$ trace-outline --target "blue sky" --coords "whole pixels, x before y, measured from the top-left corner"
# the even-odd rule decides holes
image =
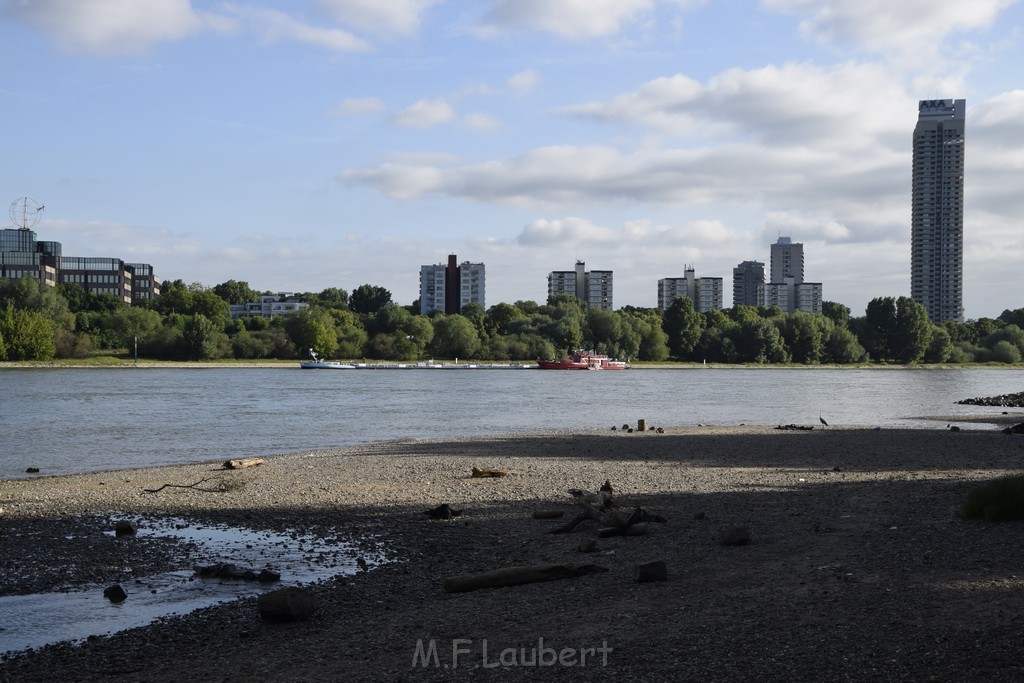
[[[658,278],[680,276],[691,263],[699,276],[723,276],[730,305],[732,268],[743,260],[769,261],[769,245],[781,234],[805,244],[806,280],[823,282],[824,298],[849,305],[857,316],[875,296],[908,295],[911,140],[919,99],[967,98],[967,144],[964,301],[968,319],[1024,306],[1024,91],[1019,75],[1024,59],[1024,5],[1017,0],[316,0],[232,2],[189,0],[0,0],[0,97],[6,136],[0,182],[11,202],[26,195],[45,205],[38,238],[61,241],[68,256],[111,256],[153,264],[161,277],[211,285],[238,278],[261,290],[310,291],[368,283],[386,286],[403,305],[417,299],[419,265],[444,262],[449,253],[487,266],[487,303],[546,298],[546,274],[584,260],[589,268],[615,271],[615,305],[654,306]]]

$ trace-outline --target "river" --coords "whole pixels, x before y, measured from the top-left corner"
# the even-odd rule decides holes
[[[1002,409],[957,405],[959,399],[1024,391],[1024,370],[1017,368],[688,368],[682,369],[637,369],[621,372],[564,372],[529,370],[389,370],[301,371],[297,368],[137,368],[5,369],[0,372],[0,478],[25,477],[27,467],[36,467],[42,475],[131,468],[297,452],[404,438],[476,435],[526,431],[607,428],[643,419],[655,426],[818,423],[819,412],[832,425],[934,427],[919,416],[999,414]]]

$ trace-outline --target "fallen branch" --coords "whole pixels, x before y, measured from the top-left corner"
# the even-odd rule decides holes
[[[583,565],[542,565],[510,567],[481,573],[451,577],[444,580],[444,590],[450,593],[471,591],[485,588],[502,587],[578,577],[590,574],[606,572],[607,568],[592,564]]]
[[[261,465],[265,461],[261,458],[242,458],[240,459],[226,460],[223,465],[224,469],[241,469]]]
[[[183,485],[167,483],[155,489],[142,488],[143,491],[149,493],[156,493],[166,488],[184,488],[207,492],[215,492],[220,493],[226,490],[223,484],[217,488],[199,488],[199,485],[209,480],[211,478],[204,478],[192,484]]]

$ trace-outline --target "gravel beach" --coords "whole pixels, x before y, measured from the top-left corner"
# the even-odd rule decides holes
[[[383,545],[388,560],[374,569],[308,586],[317,607],[310,619],[294,623],[265,622],[250,597],[77,645],[65,643],[3,656],[0,681],[102,680],[107,681],[562,680],[1024,680],[1024,526],[961,521],[956,510],[976,483],[1024,469],[1024,438],[961,419],[964,430],[827,428],[781,430],[766,426],[664,428],[664,433],[614,431],[530,434],[451,440],[412,440],[270,458],[258,467],[223,471],[218,463],[0,481],[0,596],[122,583],[139,574],[179,568],[180,554],[166,542],[108,535],[117,519],[131,516],[359,539],[368,558]],[[580,511],[568,489],[597,490],[607,479],[614,487],[616,503],[627,513],[638,506],[667,521],[649,523],[647,535],[598,538],[598,523],[586,520],[569,533],[547,534]],[[607,570],[569,579],[457,593],[444,592],[444,578],[510,567],[543,564],[593,564]],[[638,583],[637,564],[664,561],[668,580]],[[748,529],[751,542],[734,547],[720,543],[725,529]],[[463,514],[433,521],[423,512],[445,502]],[[506,477],[472,478],[473,467],[508,469]],[[206,480],[202,489],[169,487],[152,494],[142,490]],[[562,519],[533,519],[539,510],[563,510]],[[597,550],[583,554],[579,546],[594,538]],[[1016,410],[1001,421],[1021,422],[1024,414]]]

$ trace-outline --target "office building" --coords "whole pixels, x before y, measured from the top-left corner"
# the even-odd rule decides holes
[[[420,314],[425,315],[436,312],[451,314],[459,313],[467,303],[477,303],[485,309],[485,267],[483,263],[471,263],[467,260],[458,266],[456,255],[449,255],[447,264],[425,265],[421,266],[420,279]]]
[[[277,316],[289,314],[307,307],[307,303],[290,292],[279,292],[274,295],[261,295],[259,301],[240,304],[231,304],[229,308],[232,319],[237,319],[241,317],[253,317],[272,318]]]
[[[34,231],[25,228],[0,230],[0,277],[13,280],[30,277],[47,286],[55,286],[59,284],[76,284],[92,294],[110,294],[129,304],[135,303],[142,298],[152,298],[160,294],[160,279],[154,274],[152,266],[140,263],[128,264],[118,258],[108,257],[75,257],[63,256],[61,243],[53,241],[39,241]]]
[[[584,261],[576,261],[575,271],[551,271],[548,276],[548,297],[563,294],[574,296],[584,301],[587,306],[603,310],[613,310],[613,270],[602,270],[586,271]]]
[[[820,315],[823,313],[822,300],[822,283],[796,283],[794,277],[786,277],[783,282],[775,283],[769,283],[762,285],[763,305],[767,307],[777,306],[784,313],[791,313],[799,311]]]
[[[685,270],[683,278],[664,278],[658,280],[658,306],[663,310],[668,309],[677,297],[688,298],[692,300],[696,311],[702,313],[712,310],[721,310],[723,306],[723,277],[708,277],[696,278],[693,265],[688,265]]]
[[[765,264],[757,261],[744,261],[733,269],[733,305],[764,306],[763,293],[763,286],[765,282]]]
[[[913,150],[911,241],[911,298],[925,307],[932,322],[963,321],[962,291],[963,273],[963,230],[965,131],[965,99],[920,100],[918,121],[914,130]]]

